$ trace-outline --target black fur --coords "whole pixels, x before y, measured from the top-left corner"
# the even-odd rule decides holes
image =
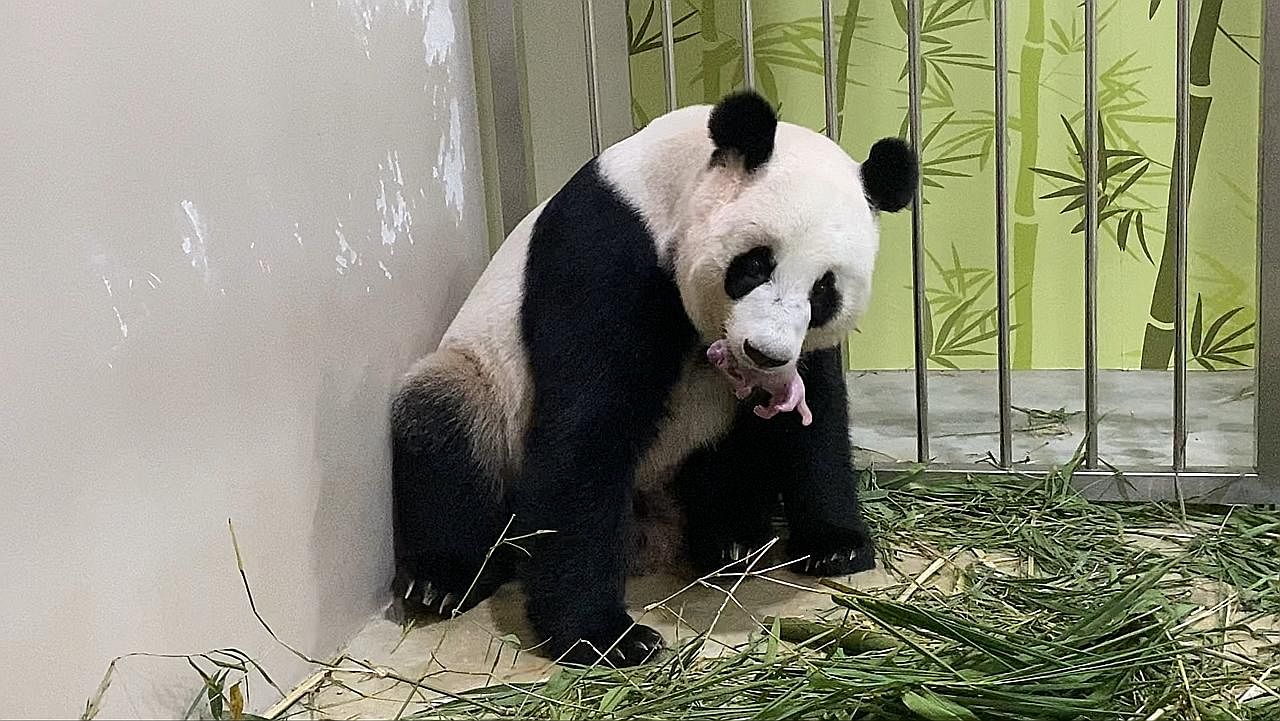
[[[911,204],[919,181],[919,164],[915,153],[906,142],[898,138],[889,137],[877,141],[869,151],[868,157],[860,168],[866,197],[876,209],[886,212],[897,212]]]
[[[592,161],[550,201],[535,224],[528,255],[520,321],[533,379],[533,423],[527,434],[524,474],[509,497],[520,531],[553,530],[534,539],[523,576],[531,624],[547,639],[551,653],[585,663],[598,659],[587,644],[603,652],[617,642],[609,661],[623,666],[643,661],[662,640],[651,628],[633,625],[624,605],[624,527],[630,512],[635,461],[655,436],[670,391],[698,337],[684,311],[673,277],[660,266],[652,239],[640,216],[606,185]]]
[[[501,483],[484,472],[475,457],[460,404],[434,389],[430,390],[409,385],[395,398],[392,410],[392,464],[397,578],[393,586],[394,600],[403,612],[416,616],[429,615],[449,616],[454,610],[464,611],[485,599],[511,575],[510,550],[504,548],[484,565],[484,556],[497,541],[510,517],[497,493]],[[486,572],[471,589],[483,564]]]
[[[778,120],[775,111],[763,97],[753,91],[742,91],[725,97],[712,110],[708,124],[710,136],[717,149],[712,161],[721,161],[726,154],[740,158],[746,171],[750,172],[767,163],[773,152]]]
[[[771,249],[766,246],[758,246],[736,256],[730,263],[726,271],[723,284],[727,296],[733,300],[741,299],[755,289],[769,280],[776,266]]]
[[[750,406],[758,399],[750,398],[741,407],[735,430],[711,448],[695,452],[685,461],[675,480],[675,488],[685,513],[685,550],[690,561],[699,574],[712,572],[758,549],[772,537],[771,517],[778,504],[780,485],[778,479],[758,471],[771,450],[760,447],[754,434],[742,431],[744,424],[752,426]]]
[[[677,483],[687,516],[686,538],[691,559],[702,572],[714,570],[758,547],[772,536],[769,520],[781,494],[789,531],[786,553],[788,560],[808,556],[798,569],[817,576],[842,575],[875,567],[874,545],[860,512],[848,434],[847,393],[836,349],[811,352],[801,358],[801,373],[815,420],[809,427],[802,426],[793,412],[764,421],[749,411],[751,400],[744,404],[732,432],[713,449],[694,454],[682,468]]]
[[[835,316],[839,309],[842,301],[841,295],[835,285],[834,274],[828,270],[814,285],[810,293],[810,306],[811,314],[809,328],[817,328],[826,324]]]

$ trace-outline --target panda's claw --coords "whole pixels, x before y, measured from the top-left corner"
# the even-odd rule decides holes
[[[730,565],[741,561],[749,556],[752,552],[752,547],[746,544],[736,541],[731,541],[720,548],[718,555],[718,561],[721,566]]]
[[[560,663],[577,666],[591,666],[601,663],[617,668],[633,667],[647,662],[665,648],[664,638],[655,630],[642,624],[631,624],[619,637],[612,641],[604,641],[592,642],[584,639],[579,641],[566,651],[556,656]]]
[[[439,613],[442,617],[448,615],[457,608],[458,599],[454,593],[446,593],[441,599],[439,605]]]
[[[421,584],[421,593],[417,600],[424,606],[430,608],[440,596],[440,592],[431,581],[426,581]]]
[[[876,566],[874,546],[869,543],[847,545],[834,551],[829,548],[819,551],[819,555],[810,555],[804,563],[799,565],[800,571],[807,575],[826,577],[848,575],[872,569]]]

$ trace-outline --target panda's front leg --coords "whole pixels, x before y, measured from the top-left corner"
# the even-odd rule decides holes
[[[763,464],[769,464],[769,449],[760,442],[768,440],[751,431],[761,420],[744,408],[730,433],[713,447],[696,451],[685,461],[675,479],[675,486],[685,514],[685,544],[688,557],[697,573],[710,573],[742,560],[765,545],[773,538],[772,515],[777,508],[778,486],[773,474],[759,472]]]
[[[589,419],[597,415],[571,413],[542,419],[529,431],[524,478],[509,495],[521,534],[535,534],[518,543],[530,553],[522,573],[530,623],[541,636],[548,655],[562,662],[581,665],[603,663],[617,667],[637,665],[646,661],[664,644],[661,635],[650,627],[634,623],[625,607],[625,530],[632,498],[632,464],[628,439]]]
[[[814,420],[810,426],[802,426],[794,413],[761,422],[776,433],[774,442],[768,444],[775,463],[783,466],[778,474],[789,528],[788,553],[790,558],[806,557],[797,569],[815,576],[843,575],[873,569],[876,563],[874,542],[863,518],[858,498],[857,478],[852,466],[846,385],[837,350],[830,349],[812,352],[802,358],[800,373],[805,382]]]

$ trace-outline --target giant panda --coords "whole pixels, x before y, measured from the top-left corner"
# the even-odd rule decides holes
[[[512,230],[443,336],[437,350],[414,364],[393,401],[391,411],[396,591],[408,606],[445,615],[468,609],[514,577],[524,586],[527,615],[546,652],[565,663],[640,664],[663,645],[660,633],[632,621],[624,604],[625,579],[652,564],[685,559],[699,572],[718,568],[772,538],[770,519],[780,497],[789,529],[786,551],[811,575],[842,575],[874,567],[874,545],[861,516],[850,458],[846,393],[837,350],[868,303],[878,242],[878,212],[898,212],[911,202],[918,180],[918,162],[906,143],[894,138],[879,140],[860,165],[824,135],[778,120],[772,107],[756,93],[740,91],[714,105],[679,108],[602,152]]]

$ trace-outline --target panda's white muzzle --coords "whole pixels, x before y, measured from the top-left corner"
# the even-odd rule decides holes
[[[755,407],[755,413],[764,418],[771,418],[779,413],[796,411],[800,413],[803,426],[812,422],[812,416],[805,400],[804,384],[798,373],[797,364],[808,326],[810,309],[807,296],[801,301],[779,296],[771,284],[765,284],[735,303],[725,328],[725,338],[713,343],[707,352],[707,357],[730,381],[738,398],[745,398],[755,389],[765,390],[771,396],[768,405]]]
[[[765,373],[783,373],[792,372],[801,352],[810,318],[810,305],[806,294],[793,294],[801,297],[787,297],[778,293],[774,282],[763,285],[739,300],[733,306],[726,327],[726,337],[739,361]]]

